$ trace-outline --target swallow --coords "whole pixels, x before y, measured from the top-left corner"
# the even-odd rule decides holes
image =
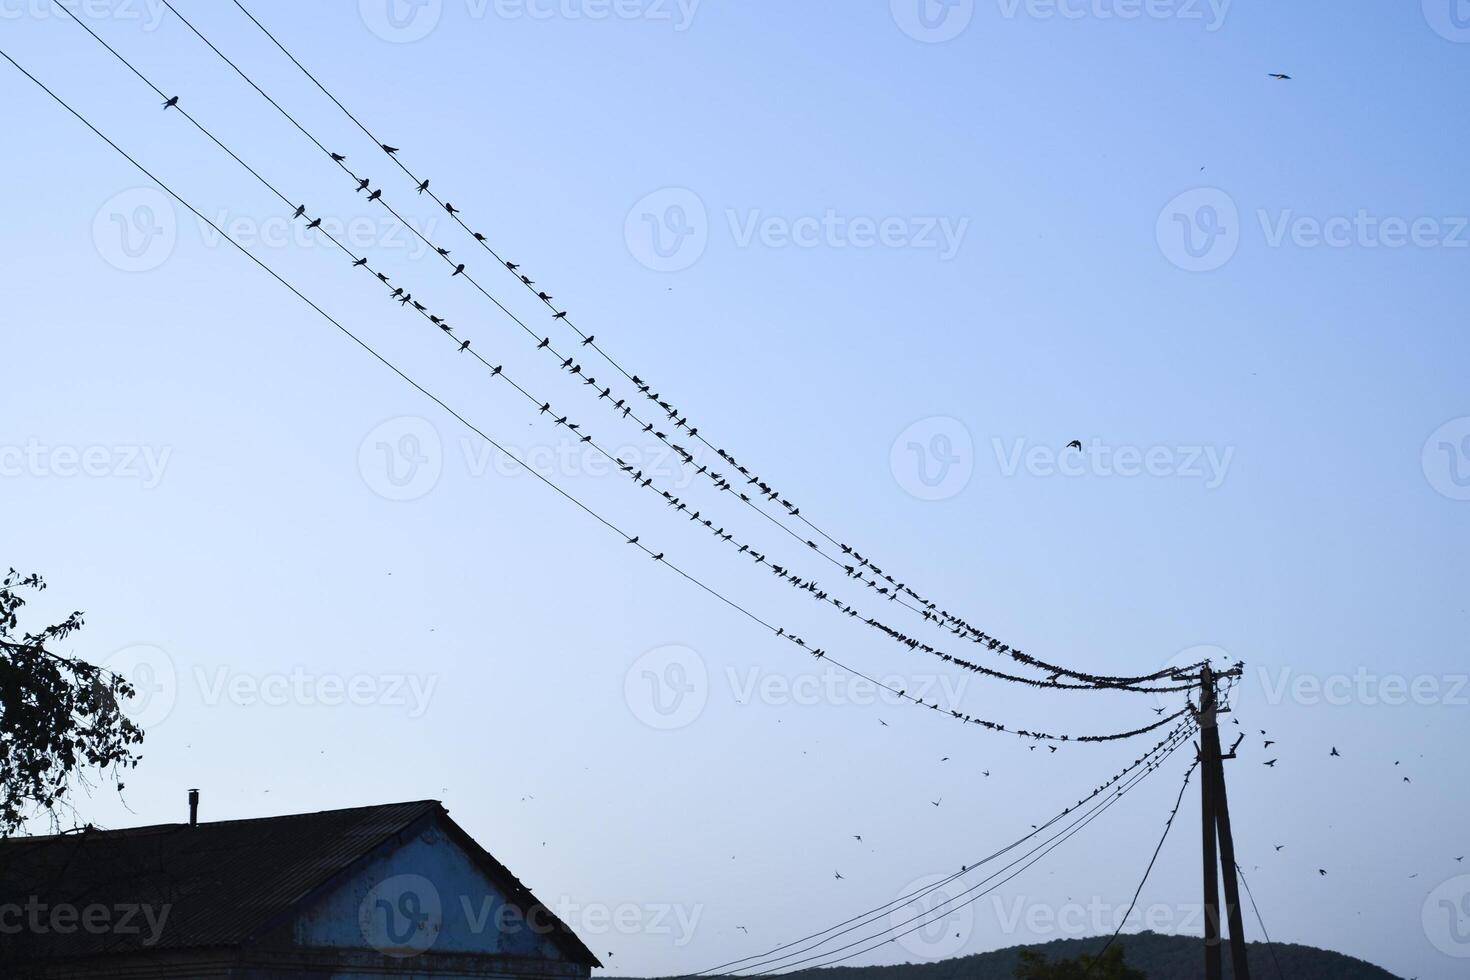
[[[835,880],[845,880],[843,876],[838,872],[834,872],[834,876]]]
[[[298,207],[295,211],[293,215],[293,219],[299,219],[304,215],[306,211],[306,207],[304,205]]]
[[[452,204],[446,202],[445,206],[446,210],[451,216],[459,213],[459,210],[455,208]]]
[[[593,344],[595,340],[595,335],[589,335],[582,341],[581,346],[589,346]]]
[[[662,561],[665,557],[663,553],[659,553],[653,557],[653,561]]]
[[[307,227],[308,230],[319,228],[323,221],[319,218],[310,222]]]
[[[424,179],[417,187],[418,194],[423,194],[428,189],[430,182],[428,179]]]
[[[386,144],[380,144],[382,150],[391,156],[399,152],[399,148],[390,146]]]
[[[1082,444],[1080,440],[1074,440],[1067,444],[1066,449],[1074,449],[1080,452],[1083,448]]]
[[[505,267],[510,271],[515,272],[521,267],[517,264],[509,261],[505,261]]]
[[[1264,763],[1265,766],[1274,768],[1278,760],[1276,759],[1272,759]]]
[[[353,263],[353,267],[359,267],[366,266],[368,261],[369,260],[365,257],[359,259]]]
[[[549,346],[549,338],[543,338],[543,339],[537,348],[538,350],[546,348]]]
[[[360,179],[357,189],[358,193],[366,189],[370,186],[370,178],[364,178]]]
[[[163,103],[163,109],[167,110],[168,109],[177,107],[179,103],[179,96],[173,96]]]
[[[547,293],[543,291],[537,293],[538,298],[544,302],[550,302],[554,297]]]
[[[370,202],[378,201],[382,197],[382,193],[381,189],[376,189],[368,196],[367,200]]]
[[[1293,78],[1289,74],[1281,73],[1276,73],[1268,73],[1270,78],[1280,81],[1290,80]]]
[[[459,350],[460,352],[464,352],[468,350],[470,346],[471,342],[468,340],[466,340],[461,343]]]
[[[461,263],[457,265],[457,266],[451,277],[462,275],[465,271],[465,265]]]
[[[553,318],[555,320],[563,320],[567,318],[568,314],[566,311],[562,311],[555,314]]]

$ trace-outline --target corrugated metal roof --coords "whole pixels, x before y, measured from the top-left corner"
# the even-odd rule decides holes
[[[4,946],[23,956],[76,956],[133,950],[239,946],[276,921],[315,890],[391,838],[429,816],[438,815],[485,872],[524,910],[551,917],[558,941],[573,961],[598,966],[595,956],[512,875],[451,820],[438,801],[422,801],[314,813],[198,824],[173,824],[112,831],[91,830],[67,835],[0,840],[0,903],[24,907],[34,899],[49,907],[128,906],[168,907],[166,926],[154,945],[144,945],[150,931],[142,915],[134,920],[138,934],[78,929],[68,934],[30,929],[0,939]]]

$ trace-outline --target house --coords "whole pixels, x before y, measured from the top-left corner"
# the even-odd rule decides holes
[[[229,978],[237,980],[483,977],[585,980],[600,962],[569,928],[448,816],[440,802],[424,801],[276,817],[207,823],[197,822],[197,793],[191,793],[190,823],[0,840],[0,978]]]

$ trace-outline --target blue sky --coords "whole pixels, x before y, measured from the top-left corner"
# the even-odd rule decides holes
[[[1465,144],[1470,34],[1448,5],[964,2],[914,3],[688,4],[666,0],[290,4],[258,0],[249,7],[418,172],[615,354],[814,519],[990,632],[1049,659],[1106,671],[1152,671],[1201,646],[1247,662],[1237,717],[1252,735],[1229,770],[1238,848],[1273,938],[1338,948],[1408,976],[1453,977],[1469,950],[1466,869],[1466,557],[1470,543]],[[146,758],[121,801],[99,790],[82,815],[109,826],[183,819],[186,788],[202,787],[206,819],[433,797],[585,934],[616,972],[666,975],[748,954],[883,902],[1022,833],[1134,758],[1135,746],[1070,747],[1054,755],[898,705],[827,672],[628,547],[533,479],[497,464],[473,435],[347,342],[5,65],[9,132],[0,439],[4,561],[51,580],[36,613],[88,612],[74,649],[152,680]],[[823,610],[636,493],[299,227],[273,198],[47,2],[0,2],[5,49],[264,260],[494,437],[703,579],[867,671],[940,692],[973,713],[1020,726],[1108,732],[1150,719],[1153,699],[1012,691],[942,670]],[[286,194],[327,218],[517,380],[664,475],[673,464],[578,392],[485,301],[353,191],[351,183],[153,0],[98,0],[87,22]],[[957,943],[884,950],[876,960],[915,959],[1099,931],[1090,910],[1073,929],[1032,914],[1126,905],[1183,775],[1180,756],[1082,836],[975,907]],[[549,318],[229,5],[182,0],[179,9],[528,323],[553,331]],[[1193,795],[1142,900],[1163,930],[1191,931],[1198,876]],[[688,497],[808,576],[831,577],[761,521],[691,484]],[[600,926],[596,910],[628,910],[625,927]]]

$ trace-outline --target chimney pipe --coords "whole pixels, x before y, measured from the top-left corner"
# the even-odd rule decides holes
[[[188,794],[189,806],[189,825],[193,827],[197,826],[198,820],[198,814],[199,798],[200,794],[198,789],[190,789]]]

